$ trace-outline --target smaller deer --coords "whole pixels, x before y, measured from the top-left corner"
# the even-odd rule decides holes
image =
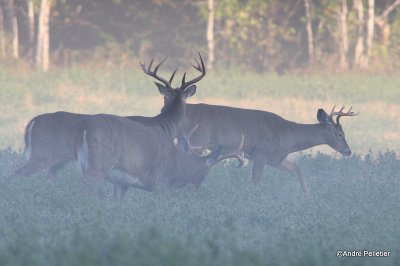
[[[260,160],[264,160],[269,165],[277,167],[281,169],[296,173],[301,183],[303,191],[307,194],[308,190],[301,169],[294,163],[288,160],[287,157],[290,153],[307,149],[319,145],[326,144],[343,155],[344,156],[350,156],[352,152],[345,139],[345,134],[339,121],[340,118],[344,116],[355,116],[359,114],[351,111],[352,107],[347,112],[343,112],[344,106],[337,112],[335,112],[335,106],[334,106],[329,116],[323,109],[319,109],[317,113],[318,124],[300,124],[284,120],[280,123],[276,125],[279,132],[280,133],[275,135],[279,137],[275,139],[275,144],[272,144],[272,149],[273,153],[269,152]],[[336,123],[334,122],[333,117],[336,116]],[[261,167],[255,172],[262,171]],[[254,180],[257,184],[260,180]]]
[[[172,143],[171,142],[167,145],[170,156],[166,157],[163,165],[172,165],[169,167],[158,168],[161,172],[162,177],[158,180],[162,182],[162,185],[156,184],[155,180],[149,181],[147,186],[141,186],[129,175],[117,169],[113,169],[110,174],[105,177],[106,180],[114,185],[114,199],[122,201],[129,187],[139,188],[140,189],[151,192],[156,191],[162,191],[169,188],[180,188],[193,183],[198,190],[210,170],[215,164],[226,159],[237,159],[239,163],[238,167],[242,165],[245,161],[243,151],[242,151],[244,140],[243,135],[236,150],[233,152],[221,155],[221,149],[217,149],[205,156],[197,156],[193,149],[200,149],[203,147],[194,147],[190,142],[191,133],[185,138],[180,139],[176,146],[172,145],[168,145]],[[197,126],[190,132],[192,133],[199,126]]]
[[[303,191],[307,193],[307,187],[305,183],[301,169],[294,163],[288,160],[287,156],[291,153],[307,149],[314,146],[326,144],[344,156],[351,156],[351,151],[346,141],[344,132],[340,124],[339,119],[344,116],[355,116],[359,114],[352,112],[350,107],[349,112],[343,112],[344,106],[337,113],[334,106],[329,116],[322,108],[317,111],[318,124],[302,124],[289,121],[271,112],[202,104],[187,105],[187,111],[184,124],[184,132],[188,132],[197,124],[201,125],[193,136],[193,144],[211,149],[218,147],[225,151],[231,151],[240,135],[244,135],[245,140],[243,148],[246,158],[253,160],[252,173],[252,178],[255,185],[260,182],[265,164],[295,173],[299,178]],[[332,120],[336,115],[336,123]]]

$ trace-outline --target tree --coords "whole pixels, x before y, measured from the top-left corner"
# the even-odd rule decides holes
[[[370,55],[371,57],[372,48],[374,33],[375,13],[375,0],[368,0],[368,14],[367,33],[367,55],[365,64],[367,68],[369,64]]]
[[[19,33],[18,27],[18,23],[17,18],[15,12],[14,0],[7,0],[7,9],[9,13],[10,22],[11,26],[12,50],[12,54],[14,58],[19,58],[19,37],[18,33]]]
[[[49,26],[50,4],[51,6],[50,0],[41,0],[39,19],[38,25],[38,29],[36,49],[36,65],[44,71],[47,71],[49,68]]]
[[[394,2],[383,11],[381,15],[376,17],[375,20],[376,25],[379,27],[381,35],[381,40],[382,44],[386,46],[388,44],[390,37],[390,25],[387,21],[388,16],[399,4],[400,6],[400,0],[397,0]]]
[[[306,24],[308,47],[308,51],[309,61],[312,62],[314,61],[314,53],[313,36],[312,25],[311,6],[311,0],[304,0],[305,9],[306,19]]]
[[[362,0],[355,0],[354,2],[354,6],[357,11],[357,38],[354,57],[354,65],[359,67],[363,67],[365,63],[364,52],[364,10]]]
[[[349,46],[348,41],[347,19],[348,10],[347,5],[347,0],[341,0],[339,8],[338,16],[339,24],[339,37],[340,35],[339,41],[339,43],[340,66],[342,70],[347,70],[348,68],[348,61],[347,59]]]
[[[214,23],[215,11],[214,0],[208,0],[208,16],[207,31],[207,35],[208,55],[208,68],[212,70],[214,62],[215,58],[214,51],[215,46],[214,41]]]
[[[28,0],[27,5],[28,3],[27,9],[28,7],[28,12],[29,30],[28,28],[29,34],[29,41],[28,45],[29,47],[28,56],[28,60],[31,61],[33,60],[34,49],[35,31],[35,22],[34,5],[34,1],[32,0]]]
[[[4,20],[3,9],[0,2],[0,57],[3,58],[5,57],[6,53],[6,43],[5,39],[4,24]]]

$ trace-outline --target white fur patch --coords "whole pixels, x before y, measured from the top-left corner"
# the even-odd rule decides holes
[[[116,168],[112,168],[108,173],[105,179],[109,182],[118,185],[138,186],[144,186],[144,185],[139,178],[130,175],[124,171],[121,170]]]
[[[32,152],[32,143],[31,145],[32,137],[32,129],[35,123],[35,121],[31,121],[31,122],[28,128],[28,133],[27,148],[25,154],[25,156],[29,162]]]
[[[88,146],[86,138],[87,138],[87,134],[86,130],[83,131],[82,140],[82,145],[78,148],[77,157],[78,163],[83,173],[87,170],[89,166],[88,155]]]

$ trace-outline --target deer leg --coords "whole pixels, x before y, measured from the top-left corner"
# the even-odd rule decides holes
[[[52,166],[51,167],[48,172],[47,179],[52,179],[56,176],[56,172],[60,169],[64,167],[69,161],[67,159],[66,161],[62,161],[57,163]]]
[[[98,183],[105,175],[102,171],[97,171],[90,169],[89,169],[84,172],[83,177],[84,182],[86,185],[90,193],[94,195],[96,194],[96,186]]]
[[[298,166],[294,163],[290,161],[285,158],[281,163],[280,162],[279,168],[282,169],[292,172],[294,172],[298,177],[300,181],[302,188],[303,192],[307,194],[308,193],[308,189],[306,185],[304,180],[302,171],[299,166]]]
[[[256,156],[254,159],[253,163],[252,172],[252,180],[255,185],[259,184],[260,183],[262,174],[265,164],[264,160],[262,160],[262,158]]]
[[[157,193],[163,193],[168,187],[168,182],[166,178],[162,175],[161,175],[155,178],[155,184],[154,188]]]
[[[38,160],[30,159],[26,165],[16,170],[13,174],[14,175],[22,176],[24,177],[28,177],[48,167],[48,164],[41,160]]]
[[[114,199],[119,201],[122,202],[125,196],[128,189],[128,186],[122,185],[114,185]]]

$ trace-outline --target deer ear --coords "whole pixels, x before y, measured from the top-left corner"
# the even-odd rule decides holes
[[[326,126],[332,125],[332,120],[326,112],[322,109],[318,109],[317,116],[317,118],[319,122],[320,123]]]
[[[196,85],[192,84],[194,85],[192,85],[185,89],[184,94],[185,98],[188,98],[194,95],[196,91]]]
[[[170,95],[171,91],[170,93],[170,89],[168,89],[165,85],[155,82],[156,86],[157,86],[160,93],[161,94],[164,96]]]

